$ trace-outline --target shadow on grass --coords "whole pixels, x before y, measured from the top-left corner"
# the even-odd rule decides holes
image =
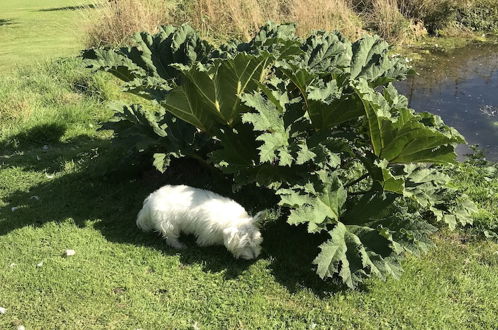
[[[71,145],[77,145],[79,148],[70,147],[68,143],[63,143],[60,141],[66,130],[65,125],[53,124],[40,124],[0,142],[0,160],[3,166],[11,166],[22,167],[25,171],[56,172],[62,170],[63,160],[76,157],[80,152],[81,148],[94,144],[91,138],[84,136],[75,137],[71,141]]]
[[[0,235],[5,235],[14,230],[27,226],[40,227],[49,222],[63,222],[70,218],[79,227],[91,226],[100,231],[105,238],[112,242],[151,247],[166,255],[179,255],[182,264],[200,264],[205,272],[223,272],[226,279],[236,278],[250,266],[251,262],[234,259],[223,246],[200,248],[196,246],[193,237],[181,237],[182,241],[187,244],[188,248],[180,251],[172,249],[166,245],[163,239],[154,233],[144,233],[136,228],[135,219],[145,197],[154,190],[165,184],[186,184],[209,189],[232,197],[252,212],[274,204],[274,198],[263,191],[242,191],[236,194],[231,194],[231,184],[222,177],[212,173],[190,160],[176,160],[164,175],[148,167],[136,166],[134,172],[115,172],[111,175],[104,174],[97,170],[101,164],[91,160],[91,150],[99,149],[120,155],[121,151],[114,148],[110,141],[97,139],[86,136],[77,136],[66,143],[53,141],[41,162],[27,150],[24,154],[6,159],[2,167],[17,167],[25,171],[60,171],[66,159],[82,163],[80,171],[55,177],[33,186],[27,190],[17,190],[4,197],[5,206],[0,208]],[[262,229],[264,240],[262,257],[271,261],[268,266],[276,280],[287,288],[291,292],[297,292],[302,289],[309,289],[320,297],[342,290],[343,286],[322,282],[312,270],[312,261],[318,252],[318,246],[325,238],[309,235],[300,227],[292,227],[281,221],[267,222]],[[59,128],[53,127],[53,132],[60,132]],[[106,166],[113,160],[105,159]],[[149,159],[141,164],[151,164]],[[37,127],[28,136],[37,132]],[[39,153],[39,148],[31,149]]]
[[[14,230],[28,226],[40,227],[49,222],[63,222],[70,218],[79,228],[91,225],[102,233],[108,241],[152,247],[167,255],[180,255],[180,261],[184,264],[201,264],[204,270],[210,272],[218,272],[223,271],[226,278],[234,278],[244,272],[252,263],[233,259],[224,247],[197,248],[192,237],[181,237],[190,248],[180,251],[172,249],[166,245],[163,239],[154,233],[143,233],[136,227],[135,219],[145,197],[152,191],[167,183],[175,184],[186,180],[188,175],[179,175],[179,167],[185,168],[186,164],[180,164],[171,170],[171,175],[156,175],[152,170],[137,167],[135,172],[112,172],[106,177],[95,171],[110,161],[106,159],[104,164],[90,161],[93,149],[102,149],[109,151],[114,148],[108,140],[101,140],[82,135],[65,142],[53,141],[44,152],[35,141],[22,143],[25,148],[14,155],[0,159],[0,168],[16,168],[26,172],[34,171],[54,173],[55,177],[35,185],[26,190],[18,190],[1,197],[6,206],[0,207],[0,235],[5,235]],[[67,160],[81,164],[82,171],[58,176]],[[25,134],[30,137],[43,128],[37,127]],[[190,181],[194,181],[197,173],[190,173]],[[11,181],[22,180],[18,174]],[[59,128],[52,127],[54,132]],[[113,150],[119,154],[120,150]],[[144,173],[141,177],[137,173]]]
[[[15,24],[13,19],[0,19],[0,26],[6,26]]]
[[[17,149],[25,149],[31,146],[40,146],[45,145],[51,143],[58,143],[66,131],[66,126],[60,124],[52,123],[49,124],[40,124],[32,127],[6,140],[0,142],[0,150]]]
[[[93,4],[89,4],[87,5],[83,5],[69,6],[52,8],[48,8],[37,10],[39,12],[45,12],[64,11],[73,11],[85,9],[94,9],[98,7],[97,5]]]
[[[322,281],[312,269],[312,262],[319,252],[319,245],[325,241],[328,237],[324,235],[317,234],[313,235],[307,233],[306,226],[291,226],[283,220],[278,221],[267,224],[263,231],[264,241],[263,245],[265,253],[270,257],[271,262],[269,268],[277,281],[283,285],[292,293],[296,293],[303,289],[309,289],[318,297],[322,298],[346,289],[344,285],[338,282]],[[365,291],[366,288],[359,288]]]

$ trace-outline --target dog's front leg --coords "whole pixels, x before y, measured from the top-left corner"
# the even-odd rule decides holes
[[[160,231],[162,235],[165,239],[167,244],[171,247],[175,248],[176,249],[182,249],[186,248],[186,245],[185,245],[178,240],[180,233],[179,229],[171,224],[170,222],[163,222],[160,227]]]
[[[185,249],[186,247],[186,245],[182,243],[178,240],[178,237],[168,236],[170,237],[165,237],[166,239],[166,243],[170,246],[176,249]]]

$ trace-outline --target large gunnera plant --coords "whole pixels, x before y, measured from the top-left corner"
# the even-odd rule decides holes
[[[165,171],[173,158],[193,157],[233,178],[234,189],[249,185],[266,188],[273,192],[291,225],[305,224],[309,233],[329,233],[314,261],[318,275],[323,278],[337,277],[350,287],[373,275],[383,278],[400,274],[399,260],[404,254],[424,251],[430,243],[427,235],[436,230],[431,223],[442,222],[452,228],[470,223],[474,205],[463,195],[448,186],[449,179],[442,171],[442,165],[455,162],[455,144],[464,143],[464,138],[454,129],[445,125],[439,117],[429,113],[417,113],[408,107],[407,99],[398,93],[392,83],[406,78],[412,71],[403,58],[388,56],[389,44],[375,36],[367,36],[353,43],[346,40],[338,33],[316,32],[304,40],[295,36],[295,26],[267,24],[248,43],[232,42],[216,47],[204,40],[189,26],[165,26],[155,35],[144,33],[137,35],[134,46],[127,48],[86,50],[82,55],[93,69],[107,71],[124,81],[125,90],[155,102],[157,110],[148,110],[139,105],[123,105],[117,112],[111,126],[119,135],[131,137],[128,143],[141,149],[154,148],[153,164],[161,171]]]

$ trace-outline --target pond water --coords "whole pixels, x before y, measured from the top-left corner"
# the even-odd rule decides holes
[[[396,85],[398,89],[409,98],[410,107],[418,111],[427,111],[439,115],[447,124],[456,128],[466,139],[469,144],[478,144],[485,152],[488,160],[498,161],[498,45],[472,45],[449,53],[433,51],[429,54],[423,54],[426,58],[421,65],[415,67],[418,75]],[[457,150],[460,156],[468,152],[469,148],[465,146],[459,146]]]

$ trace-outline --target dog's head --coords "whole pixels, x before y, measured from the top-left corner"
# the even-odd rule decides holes
[[[261,252],[261,244],[263,240],[262,236],[257,226],[257,222],[261,219],[261,211],[253,218],[249,218],[248,221],[232,227],[227,228],[223,231],[224,237],[224,244],[229,251],[237,258],[240,258],[248,260],[257,258]]]

